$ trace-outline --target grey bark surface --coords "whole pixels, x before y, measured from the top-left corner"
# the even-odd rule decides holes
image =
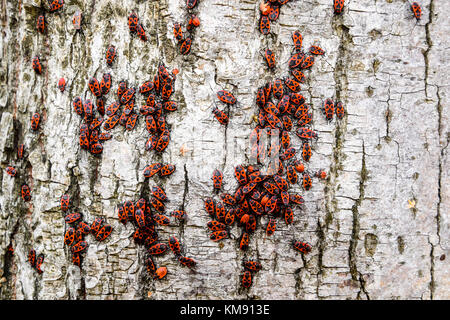
[[[347,0],[343,16],[334,16],[331,0],[291,1],[284,6],[268,37],[258,32],[259,1],[201,0],[196,10],[201,21],[189,55],[181,57],[172,34],[172,22],[187,20],[184,0],[141,1],[66,0],[63,11],[46,15],[49,30],[46,35],[36,33],[35,24],[41,0],[1,0],[0,85],[0,299],[424,299],[450,299],[449,161],[448,156],[449,128],[450,22],[445,1],[422,0],[423,18],[416,23],[406,0]],[[293,49],[291,35],[297,29],[303,34],[305,48],[318,43],[327,53],[316,61],[301,92],[313,108],[314,128],[319,132],[307,170],[325,169],[329,176],[323,183],[315,180],[312,189],[305,193],[299,185],[291,187],[307,200],[304,210],[296,210],[293,225],[279,224],[274,236],[267,237],[261,225],[251,239],[248,253],[242,254],[234,238],[214,244],[205,225],[209,218],[203,207],[203,198],[212,195],[212,170],[223,169],[226,192],[234,192],[237,186],[232,169],[248,160],[233,141],[246,138],[254,126],[256,88],[267,82],[287,75],[287,62]],[[114,91],[122,78],[136,86],[152,78],[161,60],[171,69],[178,68],[175,97],[180,109],[167,117],[171,128],[171,142],[161,157],[143,150],[148,136],[141,116],[134,131],[113,128],[113,139],[104,143],[103,155],[99,159],[79,148],[78,133],[81,118],[74,113],[71,102],[76,95],[92,99],[87,80],[111,71]],[[117,204],[127,200],[137,200],[146,183],[163,185],[170,200],[167,212],[184,207],[189,216],[185,224],[158,228],[162,240],[175,234],[198,264],[194,272],[180,265],[170,253],[155,260],[170,270],[165,279],[156,282],[147,276],[144,264],[145,249],[132,242],[133,226],[118,223]],[[69,250],[63,243],[65,224],[58,202],[63,193],[76,194],[79,209],[88,222],[101,215],[115,228],[105,243],[91,241],[81,270],[72,264]],[[225,130],[210,113],[219,89],[232,90],[240,103],[231,109],[231,122]],[[244,256],[258,258],[263,266],[249,291],[240,290],[241,263]],[[177,170],[168,179],[146,181],[142,174],[144,166],[158,161],[175,163]],[[343,121],[327,123],[319,108],[328,97],[343,101],[348,114]],[[130,35],[126,18],[134,9],[143,23],[149,39],[146,43]],[[44,273],[40,276],[26,263],[29,249],[45,253]],[[289,242],[294,238],[310,242],[314,250],[304,257],[294,252]],[[275,70],[269,72],[261,54],[269,46],[278,60]],[[107,67],[104,56],[108,45],[115,44],[119,55],[112,67]],[[32,189],[32,201],[24,204],[20,195],[20,184],[26,180]],[[42,114],[41,128],[37,134],[29,130],[30,118],[35,111]],[[83,11],[83,32],[75,32],[71,22],[76,10]],[[26,143],[29,160],[21,163],[16,160],[16,144]],[[40,55],[44,73],[37,76],[31,67],[32,56]],[[10,164],[18,167],[19,175],[12,179],[3,169]],[[66,91],[61,94],[56,85],[62,76],[68,81]],[[16,252],[7,262],[5,251],[11,241]],[[232,237],[239,237],[238,227],[232,228]],[[112,102],[114,92],[109,93],[106,105]],[[294,147],[300,146],[300,140],[293,138]]]

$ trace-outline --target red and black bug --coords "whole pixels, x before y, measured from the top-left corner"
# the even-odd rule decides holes
[[[20,144],[18,147],[18,149],[17,153],[18,159],[23,159],[24,155],[25,144],[24,146],[24,144]]]
[[[304,161],[309,162],[310,159],[312,155],[311,148],[310,144],[307,142],[303,142],[302,149],[302,157]]]
[[[282,80],[278,79],[276,79],[273,84],[272,88],[274,97],[278,99],[280,99],[283,95],[283,84]]]
[[[73,227],[69,227],[65,233],[64,238],[64,243],[69,246],[74,242],[75,238],[75,229]]]
[[[60,202],[61,210],[64,212],[68,210],[70,205],[70,199],[69,195],[65,194],[61,196]]]
[[[74,110],[77,114],[82,115],[83,113],[83,103],[81,97],[78,96],[74,98],[73,103]]]
[[[217,220],[221,222],[224,222],[226,215],[226,211],[224,205],[220,200],[219,202],[217,202],[215,210]]]
[[[292,35],[292,37],[296,52],[297,51],[301,51],[302,45],[302,41],[303,39],[301,33],[298,31],[294,31]]]
[[[226,224],[222,223],[218,221],[212,220],[207,223],[207,227],[212,231],[222,231],[227,229]]]
[[[411,8],[416,19],[419,20],[420,20],[422,13],[421,7],[420,6],[417,2],[413,2],[411,5]],[[342,1],[343,3],[343,0]]]
[[[298,176],[295,169],[293,165],[289,165],[288,167],[287,165],[286,171],[287,177],[290,183],[292,184],[296,184],[298,180]]]
[[[133,12],[129,15],[128,20],[128,24],[130,32],[134,33],[137,32],[137,28],[139,21],[138,17],[136,13]]]
[[[314,63],[314,57],[310,55],[309,55],[307,56],[306,56],[301,64],[301,69],[306,69],[311,67]]]
[[[174,90],[173,83],[171,79],[167,79],[163,82],[161,94],[161,99],[162,97],[163,101],[168,101]]]
[[[262,108],[265,106],[266,100],[265,93],[263,88],[259,88],[257,92],[256,98],[256,102],[259,107]]]
[[[265,35],[269,34],[270,30],[270,19],[266,16],[262,15],[260,20],[259,27],[262,34]]]
[[[288,149],[290,147],[291,143],[290,136],[287,130],[282,132],[281,141],[281,146],[282,144],[283,148]]]
[[[160,255],[166,252],[168,248],[169,247],[165,244],[163,243],[159,243],[152,246],[148,249],[148,253],[151,255]]]
[[[33,268],[36,266],[36,251],[33,249],[32,248],[29,252],[28,256],[28,260],[30,264]]]
[[[221,90],[217,92],[217,96],[221,102],[231,105],[235,104],[237,101],[233,94],[228,91],[224,90]]]
[[[322,55],[326,52],[324,50],[317,46],[313,45],[309,48],[309,52],[312,54],[318,55]]]
[[[95,235],[97,241],[102,241],[106,239],[111,233],[112,231],[112,227],[109,225],[104,225],[104,226],[100,228],[100,229]]]
[[[334,0],[334,6],[333,4],[334,10],[334,11],[337,15],[338,14],[342,13],[344,6],[344,0]]]
[[[91,131],[91,143],[92,141],[94,131],[95,133],[95,142],[98,142],[98,131],[94,129],[96,129],[102,124],[103,120],[101,117],[95,117],[92,121],[89,126],[89,130]]]
[[[278,19],[280,12],[280,6],[273,4],[271,4],[270,7],[268,16],[269,20],[274,21],[276,21]]]
[[[146,223],[145,218],[144,211],[143,211],[140,209],[136,209],[134,215],[135,220],[139,228],[140,228],[144,227]]]
[[[145,263],[146,267],[148,273],[152,275],[154,274],[156,270],[156,266],[151,256],[150,256],[146,259]]]
[[[99,141],[106,141],[111,139],[112,137],[113,136],[109,133],[105,132],[101,133],[100,133],[98,137],[99,139]]]
[[[291,72],[292,75],[298,82],[303,83],[305,82],[305,78],[304,74],[300,71],[296,69],[291,70]]]
[[[58,82],[58,89],[62,92],[64,92],[66,84],[66,82],[64,78],[60,78]]]
[[[40,60],[38,56],[34,56],[36,57],[33,57],[32,62],[32,67],[35,71],[36,73],[41,74],[42,72],[42,66]]]
[[[39,274],[43,273],[42,269],[41,268],[42,264],[44,261],[44,256],[43,254],[39,254],[39,255],[36,260],[35,268],[38,272]]]
[[[197,262],[193,259],[188,257],[183,256],[179,256],[178,259],[179,262],[183,265],[189,268],[191,268],[195,267],[196,263]]]
[[[238,184],[243,185],[247,184],[247,174],[244,168],[240,165],[239,165],[235,167],[235,174],[236,180],[240,183]]]
[[[184,55],[185,55],[189,54],[191,47],[192,43],[192,39],[190,37],[186,37],[182,43],[180,47],[180,53]]]
[[[295,80],[294,80],[290,78],[286,78],[284,82],[285,82],[286,85],[292,92],[297,93],[299,90],[300,92],[300,83]]]
[[[132,113],[129,117],[126,123],[126,130],[130,131],[134,129],[137,119],[137,115],[138,114]]]
[[[90,227],[86,222],[82,221],[78,223],[78,226],[77,231],[84,235],[86,235],[90,233]]]
[[[177,219],[181,220],[185,220],[187,216],[187,213],[183,210],[174,210],[176,211],[171,211],[173,212],[169,213]]]
[[[241,282],[242,286],[242,287],[246,288],[250,288],[252,284],[252,275],[250,271],[247,270],[243,273]]]
[[[156,211],[161,212],[161,213],[165,211],[165,207],[163,203],[157,199],[155,198],[151,198],[149,202]],[[161,225],[167,225],[170,223],[170,219],[162,215],[156,214],[155,215],[153,218],[154,221]]]
[[[90,229],[91,233],[95,235],[100,229],[103,223],[103,219],[100,217],[96,217],[92,223],[91,222]]]
[[[116,50],[115,46],[111,45],[110,45],[107,50],[106,55],[106,62],[110,67],[115,59],[116,55]]]
[[[133,202],[128,200],[129,201],[125,201],[123,206],[125,214],[128,218],[128,220],[133,221],[134,219],[134,217],[135,207]]]
[[[297,52],[299,53],[296,53],[289,59],[288,64],[289,68],[292,69],[299,67],[303,62],[305,58],[305,55],[301,52]]]
[[[158,186],[153,186],[152,189],[152,195],[159,199],[159,200],[164,201],[168,201],[166,194],[163,189]]]
[[[244,268],[245,268],[250,271],[255,272],[257,272],[261,270],[262,268],[261,262],[255,261],[250,260],[243,263]]]
[[[213,217],[215,216],[215,204],[213,199],[208,197],[204,200],[205,208],[206,210],[209,215]]]
[[[78,253],[83,251],[87,249],[88,245],[88,243],[86,241],[82,240],[72,246],[71,249],[72,253]]]
[[[305,127],[301,127],[297,129],[296,133],[299,138],[304,139],[316,139],[318,136],[316,132],[311,129]]]
[[[142,41],[147,41],[147,37],[144,29],[142,25],[143,24],[138,23],[137,26],[136,30],[139,37]]]
[[[50,12],[53,12],[58,10],[62,8],[64,4],[64,0],[48,0]]]
[[[102,95],[102,91],[100,89],[100,85],[97,79],[93,77],[89,80],[89,88],[90,90],[96,97],[100,97]]]
[[[293,241],[293,245],[294,249],[304,254],[311,252],[312,248],[310,244],[306,242],[298,241]]]
[[[336,103],[335,109],[336,117],[341,120],[344,116],[345,114],[345,110],[343,106],[342,101],[341,103],[340,101]]]
[[[151,177],[160,171],[162,167],[162,164],[160,163],[155,163],[150,165],[145,168],[144,169],[144,173],[143,171],[144,177],[148,178]]]
[[[223,179],[223,175],[219,170],[215,169],[212,177],[214,189],[219,190],[222,188]]]
[[[129,88],[121,95],[120,100],[121,104],[126,104],[134,97],[135,93],[135,89],[133,88]]]
[[[314,176],[319,178],[320,179],[325,179],[327,176],[326,172],[322,170],[317,171],[314,175]]]
[[[139,93],[143,94],[147,94],[151,92],[154,88],[154,85],[152,81],[146,81],[146,82],[142,84],[139,88]]]
[[[118,214],[119,222],[122,222],[120,223],[126,224],[128,220],[128,218],[127,214],[126,214],[123,206],[119,206],[118,209]]]
[[[218,230],[220,231],[215,231],[211,233],[210,238],[212,241],[216,242],[221,240],[227,237],[228,236],[228,232],[224,230]]]
[[[81,215],[82,214],[74,212],[76,213],[67,214],[64,218],[66,223],[71,224],[76,222],[81,219]]]
[[[275,58],[274,54],[270,49],[266,49],[265,51],[265,55],[264,56],[266,60],[268,67],[271,69],[275,67]]]
[[[268,224],[267,223],[266,233],[269,237],[270,236],[275,232],[276,226],[276,219],[272,218],[270,218]]]
[[[179,43],[183,38],[183,34],[182,29],[180,23],[176,22],[175,22],[173,26],[173,31],[174,37]]]
[[[93,112],[94,112],[92,100],[88,99],[83,103],[84,118],[87,123],[89,123],[92,121],[93,117]]]
[[[330,121],[333,119],[335,109],[334,104],[334,102],[330,99],[326,99],[324,103],[323,112],[325,115],[327,120]]]
[[[105,121],[104,126],[103,124],[103,129],[107,131],[111,130],[112,129],[116,126],[120,119],[120,114],[116,114],[118,113],[115,114]]]
[[[39,32],[44,33],[45,31],[45,19],[44,15],[39,15],[37,19],[36,27]]]
[[[128,88],[127,89],[127,85],[126,81],[123,81],[123,80],[119,82],[118,86],[117,93],[119,100],[121,99],[122,95],[126,92]]]
[[[77,266],[80,267],[81,267],[81,254],[77,253],[72,253],[72,263]]]
[[[212,112],[217,120],[223,125],[227,125],[229,121],[229,119],[228,115],[224,112],[220,110],[216,107],[215,106],[212,110]]]
[[[174,236],[173,236],[169,238],[169,246],[173,253],[177,256],[181,254],[181,246],[179,240]]]
[[[13,167],[10,166],[6,167],[6,170],[7,174],[13,177],[17,174],[17,170]]]
[[[197,0],[186,0],[186,5],[188,9],[193,9],[197,4]]]
[[[75,30],[79,30],[81,29],[82,17],[82,13],[80,11],[76,11],[73,17],[73,21],[72,19],[73,25]]]
[[[112,80],[111,74],[109,73],[105,73],[104,75],[103,73],[102,79],[100,83],[100,86],[101,94],[106,95],[110,91]]]
[[[240,238],[239,244],[240,250],[244,250],[243,251],[247,250],[249,243],[249,234],[247,232],[243,232]]]
[[[91,144],[90,148],[90,152],[93,154],[98,154],[102,153],[103,149],[103,146],[99,143],[93,143],[95,144]]]
[[[312,180],[309,174],[307,173],[303,173],[302,185],[304,189],[304,190],[308,191],[311,188],[312,184]]]
[[[28,185],[27,184],[23,184],[21,188],[21,193],[22,199],[26,202],[30,201],[31,199],[30,189]]]
[[[161,134],[160,138],[159,138],[155,149],[157,152],[161,152],[165,150],[166,146],[167,147],[170,140],[170,138],[168,134]]]

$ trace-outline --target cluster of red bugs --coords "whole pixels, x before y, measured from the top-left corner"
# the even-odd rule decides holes
[[[127,222],[131,222],[136,228],[133,234],[133,238],[136,244],[144,245],[147,251],[148,255],[145,261],[147,272],[155,279],[163,279],[167,273],[167,267],[161,267],[157,268],[153,258],[163,254],[170,248],[179,262],[183,265],[192,268],[197,264],[192,258],[182,255],[182,247],[179,240],[175,236],[169,237],[168,244],[157,240],[159,239],[156,226],[168,226],[171,222],[169,217],[164,215],[165,207],[164,203],[169,201],[164,190],[158,186],[153,186],[151,190],[151,195],[150,199],[142,198],[135,202],[128,200],[118,206],[118,215],[119,221],[125,225]],[[188,214],[183,210],[175,210],[170,213],[170,215],[181,221],[185,220]]]
[[[200,21],[198,17],[194,14],[190,12],[197,6],[197,0],[186,0],[186,5],[188,13],[187,24],[186,28],[188,35],[183,33],[182,26],[178,21],[173,24],[173,34],[175,39],[180,46],[179,50],[182,55],[186,55],[190,53],[192,42],[194,38],[194,32],[196,28],[200,25]]]
[[[139,21],[139,19],[136,13],[132,12],[128,17],[128,23],[129,29],[131,34],[137,34],[142,41],[147,41],[147,37],[144,29],[142,25]]]
[[[64,219],[68,227],[64,235],[64,244],[69,247],[72,254],[72,263],[81,268],[82,260],[82,255],[88,247],[88,243],[85,239],[86,236],[92,233],[97,241],[103,241],[112,233],[112,228],[110,224],[105,224],[103,218],[99,217],[95,218],[93,222],[90,225],[82,220],[82,215],[77,212],[67,213],[71,207],[71,201],[69,195],[65,194],[61,196],[60,203],[60,207],[64,214]]]
[[[112,78],[110,73],[104,73],[100,83],[94,76],[89,81],[89,87],[91,92],[96,98],[96,109],[90,99],[86,99],[84,102],[80,96],[75,97],[73,101],[73,107],[75,112],[82,117],[83,122],[80,126],[79,137],[79,143],[81,148],[87,150],[93,154],[100,154],[103,150],[102,142],[111,139],[111,134],[106,132],[99,132],[103,121],[102,115],[103,117],[105,114],[105,95],[109,93],[111,86]],[[106,115],[111,116],[105,123],[103,127],[105,131],[112,129],[117,122],[112,116],[111,112],[108,108]],[[99,115],[95,115],[96,111]]]
[[[36,251],[33,249],[32,248],[29,252],[28,256],[28,260],[33,269],[34,269],[40,274],[44,273],[43,272],[41,268],[42,264],[44,261],[45,256],[42,253],[37,256]]]
[[[278,19],[280,12],[280,8],[290,0],[275,0],[265,1],[265,0],[261,2],[260,7],[261,16],[259,22],[259,28],[260,32],[264,35],[268,35],[270,33],[271,25],[271,21],[275,21]]]
[[[269,82],[257,90],[256,103],[259,108],[257,119],[258,124],[250,136],[251,156],[256,159],[258,164],[245,167],[241,165],[235,166],[235,177],[240,185],[234,194],[224,193],[220,194],[220,200],[216,201],[210,197],[204,199],[205,209],[213,220],[208,222],[207,226],[211,232],[210,239],[214,241],[218,241],[228,237],[230,228],[235,222],[242,227],[242,233],[239,239],[240,250],[247,250],[249,243],[250,235],[254,232],[261,217],[266,216],[268,221],[265,227],[267,236],[272,236],[276,230],[277,218],[283,218],[286,224],[292,224],[294,217],[293,205],[302,205],[305,201],[301,195],[288,192],[289,186],[300,183],[306,192],[312,187],[312,175],[306,171],[303,163],[296,158],[297,151],[291,144],[290,132],[294,130],[294,121],[298,127],[295,131],[296,135],[302,140],[302,151],[301,156],[304,162],[309,162],[312,154],[311,149],[311,141],[318,138],[317,133],[311,128],[312,114],[309,107],[305,102],[305,98],[299,93],[301,85],[305,80],[304,71],[312,66],[314,62],[314,55],[324,55],[324,50],[317,46],[310,46],[308,55],[302,51],[302,35],[296,30],[292,36],[295,52],[289,60],[290,77]],[[218,92],[218,99],[229,105],[236,103],[236,98],[229,92],[223,90]],[[212,177],[214,189],[219,193],[223,183],[223,175],[219,170],[215,170]],[[311,245],[302,241],[293,241],[293,248],[305,255],[311,251]],[[242,277],[242,286],[246,288],[250,287],[252,282],[252,275],[248,269]],[[263,134],[276,137],[268,147],[261,140]],[[269,156],[276,160],[269,163],[267,172],[263,173],[259,166],[265,163]],[[228,118],[220,116],[216,107],[213,111],[220,123],[227,124]],[[314,176],[324,180],[326,173],[320,169]],[[343,105],[339,103],[339,117],[344,116]]]
[[[146,151],[154,150],[159,153],[163,152],[169,144],[170,138],[170,133],[169,126],[166,121],[166,113],[176,111],[178,108],[178,103],[170,99],[174,91],[176,76],[178,73],[178,69],[174,69],[170,74],[164,64],[160,63],[157,71],[152,81],[148,81],[141,85],[139,92],[143,95],[147,96],[145,105],[140,108],[140,113],[145,116],[146,128],[151,136],[147,141],[145,147]]]

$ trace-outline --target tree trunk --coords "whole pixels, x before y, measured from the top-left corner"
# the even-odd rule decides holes
[[[50,14],[46,0],[1,0],[0,154],[2,169],[0,176],[0,299],[404,299],[450,299],[450,280],[448,260],[450,245],[448,212],[450,208],[448,146],[449,65],[450,27],[445,1],[421,0],[423,15],[417,22],[407,0],[345,1],[344,14],[334,15],[332,0],[291,1],[281,7],[279,19],[271,24],[271,33],[265,37],[259,30],[259,1],[200,1],[194,10],[201,22],[195,33],[190,54],[181,56],[172,31],[174,21],[182,22],[184,31],[188,14],[184,0],[66,0],[63,9]],[[272,80],[288,77],[288,61],[293,51],[291,35],[299,29],[305,50],[315,43],[326,51],[325,56],[317,56],[301,92],[313,109],[313,127],[320,137],[312,143],[313,155],[306,168],[311,174],[322,168],[328,175],[325,180],[313,179],[313,187],[305,192],[299,184],[289,190],[302,194],[306,202],[303,209],[296,207],[292,225],[279,221],[276,232],[269,238],[264,231],[268,218],[263,216],[245,254],[238,248],[239,227],[235,224],[228,239],[212,243],[206,224],[210,219],[202,201],[207,197],[215,197],[211,177],[215,168],[224,172],[224,192],[234,193],[238,185],[234,176],[234,166],[250,163],[241,146],[255,125],[257,88]],[[113,83],[105,105],[114,102],[118,82],[123,79],[136,88],[154,76],[161,61],[170,69],[179,68],[173,99],[179,103],[178,110],[167,115],[171,141],[162,155],[144,150],[148,137],[143,116],[139,116],[135,129],[129,132],[119,125],[111,131],[113,138],[103,143],[103,153],[97,157],[79,147],[79,128],[83,119],[72,110],[73,97],[95,100],[88,87],[89,78],[111,72]],[[156,184],[164,188],[170,201],[166,206],[166,212],[184,208],[189,217],[183,224],[172,219],[171,225],[156,228],[162,242],[175,235],[183,245],[186,256],[196,259],[197,265],[193,271],[179,264],[172,252],[154,259],[157,265],[169,268],[166,278],[154,281],[145,268],[146,249],[133,241],[134,225],[119,223],[117,207],[126,200],[137,200]],[[88,246],[81,268],[72,264],[70,248],[62,242],[67,228],[60,206],[60,196],[69,193],[76,208],[89,223],[101,215],[114,229],[103,243],[88,235]],[[239,103],[228,108],[231,122],[225,127],[218,123],[211,111],[215,104],[224,110],[215,93],[223,88],[232,91]],[[343,120],[327,122],[321,110],[325,98],[343,101],[347,113]],[[257,258],[264,268],[255,275],[250,290],[241,289],[242,260]],[[144,179],[143,168],[155,162],[176,164],[176,171],[168,177]],[[148,35],[147,43],[128,31],[128,15],[135,10]],[[26,260],[31,248],[46,256],[39,275]],[[293,239],[310,242],[313,250],[305,256],[295,252],[291,244]],[[111,68],[106,64],[105,53],[111,43],[117,48],[117,57]],[[269,71],[263,53],[269,47],[276,56],[276,67]],[[45,11],[47,27],[45,35],[36,30],[36,18]],[[82,30],[76,32],[71,21],[76,11],[83,12]],[[42,119],[38,132],[30,130],[30,117],[38,111]],[[24,203],[19,190],[25,181],[30,186],[32,200]],[[32,68],[32,57],[39,55],[43,71],[39,76]],[[67,88],[62,94],[57,87],[59,78],[66,78]],[[17,146],[24,143],[25,158],[17,160]],[[14,178],[6,174],[5,168],[12,165],[19,171]],[[293,146],[301,151],[301,141],[291,133]],[[136,109],[144,103],[144,98],[137,94]],[[15,254],[6,253],[10,242]]]

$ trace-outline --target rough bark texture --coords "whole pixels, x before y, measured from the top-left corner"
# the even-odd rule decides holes
[[[66,0],[64,10],[47,15],[48,34],[38,34],[35,27],[41,0],[1,0],[0,139],[1,182],[0,201],[0,299],[10,299],[282,299],[450,299],[449,249],[450,184],[448,150],[449,59],[450,25],[445,1],[422,0],[423,17],[416,23],[407,0],[347,0],[343,15],[333,15],[332,0],[291,1],[284,6],[268,37],[258,32],[259,2],[252,0],[201,0],[196,10],[201,21],[189,56],[180,56],[171,29],[173,22],[187,20],[184,0]],[[314,109],[314,127],[319,133],[308,170],[325,169],[329,174],[325,182],[315,181],[311,190],[304,193],[298,185],[292,188],[306,197],[305,210],[297,210],[293,225],[280,224],[273,237],[267,237],[260,226],[251,240],[249,251],[244,256],[233,239],[217,243],[210,241],[206,223],[209,218],[203,207],[203,198],[212,194],[211,174],[215,167],[224,171],[225,191],[235,191],[234,166],[248,160],[235,147],[234,141],[246,137],[254,126],[256,88],[270,80],[287,75],[287,62],[292,50],[291,34],[295,29],[303,33],[305,49],[315,42],[327,51],[325,57],[317,59],[301,91]],[[70,102],[77,95],[92,98],[88,88],[89,77],[111,71],[114,91],[120,79],[136,85],[152,78],[160,60],[170,68],[179,68],[175,97],[181,108],[167,118],[172,128],[170,147],[160,157],[143,150],[148,135],[141,117],[134,132],[113,129],[113,139],[105,143],[102,157],[97,158],[79,148],[78,133],[81,118],[74,113]],[[189,216],[186,224],[160,228],[161,238],[177,235],[186,248],[186,253],[198,261],[196,272],[179,265],[171,254],[156,259],[158,264],[167,266],[170,272],[163,281],[154,281],[146,275],[143,249],[132,242],[133,226],[118,223],[117,205],[126,200],[137,200],[141,191],[157,182],[164,187],[170,199],[168,211],[184,207]],[[115,229],[105,244],[91,241],[82,270],[71,264],[70,252],[63,242],[65,223],[59,207],[60,196],[68,192],[77,197],[79,209],[89,222],[96,216],[104,216]],[[211,108],[220,88],[233,90],[240,104],[231,109],[231,122],[226,129],[212,117]],[[264,264],[249,291],[239,289],[243,257],[256,257]],[[174,163],[178,168],[169,179],[144,181],[142,168],[157,160]],[[330,97],[342,100],[348,113],[344,121],[327,123],[319,110],[324,99]],[[135,9],[150,39],[145,43],[130,35],[126,16]],[[44,273],[40,276],[26,263],[29,248],[45,253]],[[295,238],[311,242],[314,251],[304,257],[293,252],[289,242]],[[277,58],[277,69],[269,72],[261,54],[269,46]],[[38,110],[44,116],[39,134],[29,131],[30,116]],[[119,55],[112,68],[106,66],[104,55],[109,44],[115,44]],[[32,189],[32,202],[24,204],[19,193],[21,182],[27,181]],[[84,12],[82,32],[74,31],[71,18],[76,10]],[[26,143],[29,159],[21,163],[16,160],[17,143]],[[30,66],[33,55],[40,55],[44,73],[37,76]],[[3,168],[13,164],[20,170],[16,178],[9,177]],[[58,78],[65,77],[69,84],[63,94],[57,89]],[[10,240],[16,249],[13,259],[4,255]],[[240,236],[237,227],[231,230],[234,237]],[[180,155],[182,145],[189,151]],[[107,105],[114,99],[109,93]]]

